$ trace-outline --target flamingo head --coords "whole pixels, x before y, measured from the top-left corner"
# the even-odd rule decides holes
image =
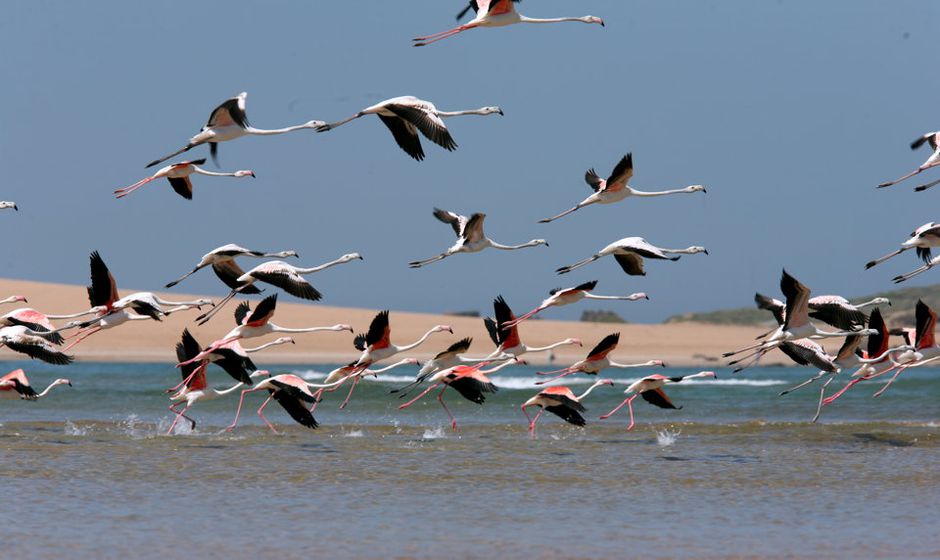
[[[235,177],[244,177],[249,176],[253,178],[257,177],[256,176],[255,173],[251,170],[240,170],[235,172]]]
[[[451,326],[445,325],[436,325],[432,330],[432,332],[441,332],[445,331],[450,333],[453,334],[453,330]]]
[[[892,305],[890,300],[888,298],[882,297],[877,297],[879,298],[875,298],[871,301],[871,305],[877,305],[886,304],[890,307]],[[25,302],[25,298],[23,301]]]
[[[483,115],[495,114],[504,115],[503,111],[500,107],[496,106],[491,106],[487,107],[483,107],[479,112]]]
[[[71,381],[69,379],[63,378],[59,378],[54,381],[50,386],[67,385],[71,387],[72,385]]]
[[[342,262],[348,262],[354,260],[364,260],[360,253],[353,252],[355,253],[346,254],[338,259]]]
[[[581,339],[575,338],[569,338],[564,341],[567,344],[578,345],[579,347],[583,347],[583,343],[582,343]]]
[[[10,303],[17,302],[28,303],[27,299],[25,296],[19,295],[13,295],[2,301],[4,302],[1,303]]]
[[[706,248],[705,247],[697,246],[692,246],[686,249],[689,255],[690,254],[703,253],[707,255],[709,254]]]
[[[327,122],[317,120],[311,120],[304,124],[302,128],[309,128],[316,129],[327,126]]]
[[[691,193],[697,192],[701,191],[707,193],[706,187],[702,185],[690,185],[686,190]]]
[[[601,379],[596,382],[598,386],[603,385],[607,385],[611,386],[614,385],[614,381],[611,379]]]
[[[716,372],[712,371],[703,371],[698,374],[696,374],[700,377],[709,377],[717,379],[717,376]]]
[[[277,258],[298,257],[299,259],[299,255],[296,251],[292,250],[288,250],[286,251],[282,251],[274,254],[274,256],[279,257]]]
[[[643,292],[639,292],[641,293],[634,293],[628,296],[628,299],[634,301],[641,299],[644,299],[648,300],[650,299],[648,295]]]
[[[534,246],[544,245],[544,246],[548,247],[549,243],[544,239],[534,239],[529,242],[529,245]]]
[[[663,360],[651,360],[649,365],[664,367],[665,369],[666,365]]]
[[[354,330],[351,325],[345,324],[337,324],[332,327],[332,330],[339,331],[345,331],[354,332]]]
[[[588,15],[580,18],[581,21],[588,24],[598,24],[605,28],[605,23],[601,18],[594,16]]]

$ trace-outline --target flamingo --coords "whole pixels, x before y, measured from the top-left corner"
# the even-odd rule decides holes
[[[263,414],[263,410],[272,399],[276,400],[296,422],[307,428],[314,429],[319,425],[313,416],[312,411],[306,407],[305,403],[316,404],[316,398],[310,390],[312,388],[326,388],[330,385],[309,383],[300,377],[292,374],[282,374],[262,380],[251,388],[242,390],[236,414],[232,424],[225,429],[232,432],[237,424],[245,396],[249,393],[264,390],[269,391],[269,396],[260,407],[257,412],[264,422],[277,435],[279,433]]]
[[[703,371],[692,375],[669,377],[658,374],[647,376],[631,384],[623,393],[631,395],[609,413],[600,417],[601,420],[607,419],[618,411],[625,405],[629,407],[630,422],[626,431],[631,431],[634,426],[634,418],[632,406],[632,402],[638,395],[649,403],[661,408],[670,409],[682,409],[673,404],[663,390],[664,384],[677,383],[687,379],[709,377],[718,378],[714,371]]]
[[[193,269],[181,277],[166,284],[165,288],[171,288],[198,271],[207,266],[211,266],[217,277],[231,289],[240,289],[241,294],[257,294],[261,292],[257,287],[240,283],[237,279],[245,273],[234,260],[238,257],[248,257],[263,258],[272,257],[279,258],[298,257],[297,251],[290,250],[277,252],[267,252],[252,250],[233,244],[227,244],[216,248],[204,255]]]
[[[703,253],[707,255],[708,251],[704,247],[692,246],[685,249],[666,249],[654,246],[641,237],[627,237],[614,242],[608,245],[595,254],[588,258],[573,264],[556,269],[557,274],[564,274],[594,261],[604,256],[613,255],[616,260],[626,274],[645,276],[643,258],[669,260],[674,261],[679,260],[679,256],[670,257],[669,254],[690,254]]]
[[[236,340],[259,337],[275,332],[288,333],[304,333],[326,331],[338,332],[343,331],[353,332],[352,326],[344,324],[338,324],[327,327],[287,328],[279,326],[271,322],[276,310],[277,293],[265,298],[252,310],[247,302],[242,302],[235,310],[236,327],[230,331],[221,340],[216,341],[189,361],[180,363],[178,367],[199,360],[205,359],[218,349]]]
[[[27,298],[21,295],[13,295],[1,300],[0,299],[0,304],[16,303],[20,302],[24,303],[28,303]]]
[[[483,227],[486,215],[482,213],[473,213],[469,219],[464,216],[448,211],[435,208],[433,213],[434,217],[444,223],[450,224],[456,234],[458,239],[456,243],[439,255],[423,260],[410,262],[408,267],[417,268],[438,261],[455,254],[462,253],[475,253],[488,248],[503,250],[515,250],[542,245],[549,246],[545,239],[534,239],[526,243],[518,245],[503,245],[493,241],[484,234]]]
[[[558,416],[568,423],[581,427],[585,426],[586,422],[581,414],[587,410],[580,402],[596,388],[603,385],[613,385],[613,379],[601,379],[596,382],[580,395],[575,395],[569,387],[563,386],[556,386],[545,388],[522,404],[521,408],[529,423],[529,431],[534,433],[537,422],[543,411],[547,411]],[[526,408],[537,405],[540,409],[534,418],[530,418]]]
[[[923,273],[940,264],[940,255],[932,258],[925,262],[925,264],[910,272],[896,276],[891,280],[895,283],[901,283]]]
[[[361,117],[372,114],[377,115],[390,131],[399,147],[415,160],[422,161],[425,157],[418,133],[419,132],[429,140],[449,151],[453,151],[458,147],[442,119],[455,116],[503,114],[502,110],[495,106],[483,107],[478,109],[457,111],[439,111],[432,102],[409,96],[402,96],[385,100],[366,108],[346,119],[332,123],[324,123],[317,128],[317,132],[326,132]]]
[[[521,15],[515,11],[514,0],[471,0],[470,6],[476,13],[476,17],[468,23],[460,25],[449,30],[413,39],[415,47],[425,46],[455,35],[469,29],[480,27],[499,27],[521,23],[541,24],[545,23],[572,22],[580,22],[588,24],[598,24],[605,27],[604,21],[600,18],[590,15],[579,17],[565,17],[545,19],[531,18]],[[458,15],[458,20],[467,11],[465,10]]]
[[[14,351],[25,354],[31,358],[41,360],[54,365],[67,365],[75,359],[54,347],[49,340],[51,333],[45,332],[37,332],[20,325],[0,328],[0,346],[5,346]]]
[[[103,330],[111,329],[132,321],[152,320],[161,321],[163,316],[168,316],[176,312],[197,308],[198,306],[190,304],[184,304],[165,310],[159,307],[150,307],[150,303],[145,305],[151,310],[149,314],[140,314],[136,312],[139,307],[130,304],[125,308],[116,308],[110,312],[100,312],[95,318],[85,321],[72,321],[60,330],[77,327],[81,329],[68,338],[75,338],[62,351],[67,351],[91,336]]]
[[[418,386],[436,372],[459,365],[494,361],[491,357],[475,358],[468,358],[460,355],[468,351],[473,339],[468,337],[452,344],[446,349],[437,354],[420,368],[415,380],[400,388],[391,390],[389,394],[401,393],[398,398],[403,398],[409,393],[411,388]]]
[[[929,158],[915,170],[895,180],[878,184],[878,188],[888,187],[903,181],[940,164],[940,132],[929,132],[919,137],[911,143],[911,149],[916,150],[921,147],[924,143],[928,143],[933,151]],[[920,188],[914,190],[924,190],[930,186],[923,185],[924,189]],[[930,187],[937,183],[931,183]]]
[[[313,120],[303,124],[277,129],[258,129],[250,126],[246,113],[246,104],[247,92],[242,92],[236,96],[228,99],[212,111],[206,125],[202,127],[201,131],[190,139],[186,146],[164,157],[155,160],[147,164],[146,168],[154,166],[200,145],[208,143],[213,161],[217,163],[217,147],[219,142],[229,141],[248,135],[273,135],[282,134],[304,129],[314,129],[326,123],[322,121]]]
[[[151,176],[129,186],[113,191],[117,198],[122,198],[126,196],[150,182],[158,178],[166,177],[174,191],[187,200],[192,200],[193,194],[193,188],[190,178],[193,173],[202,175],[218,177],[256,177],[254,172],[250,170],[240,170],[229,173],[210,172],[200,167],[207,160],[203,159],[179,162],[162,168]]]
[[[319,389],[315,394],[317,401],[311,409],[311,413],[315,409],[323,392],[332,392],[338,389],[340,385],[350,379],[353,379],[349,392],[339,408],[343,410],[348,403],[354,390],[360,379],[371,374],[376,377],[380,374],[403,365],[416,365],[420,362],[413,358],[406,358],[385,367],[374,369],[357,369],[355,362],[333,370],[326,376],[323,382],[328,385],[336,385],[328,389]]]
[[[940,224],[929,222],[919,227],[911,233],[909,239],[905,241],[901,244],[901,248],[886,255],[866,263],[865,269],[869,269],[893,257],[911,249],[916,249],[917,257],[921,259],[925,264],[930,262],[932,257],[931,249],[935,247],[940,247]]]
[[[488,363],[484,362],[473,365],[460,365],[440,371],[430,378],[431,385],[412,400],[400,405],[399,410],[409,407],[428,393],[440,385],[445,385],[436,397],[450,418],[453,431],[458,431],[456,420],[442,399],[444,391],[450,386],[469,401],[482,405],[485,401],[485,393],[496,393],[497,388],[487,376],[513,364],[524,364],[525,362],[516,358],[485,370],[481,369]]]
[[[603,339],[591,350],[586,358],[577,362],[566,368],[554,371],[544,372],[537,372],[537,375],[555,375],[555,377],[535,383],[541,385],[578,372],[594,375],[609,367],[618,368],[631,368],[656,366],[665,367],[663,360],[651,360],[643,363],[629,364],[618,363],[611,360],[608,356],[617,346],[619,342],[620,333],[612,333]]]
[[[632,153],[628,153],[618,163],[609,177],[605,180],[600,177],[593,168],[588,170],[585,175],[585,180],[594,193],[573,207],[555,216],[539,220],[539,223],[547,223],[551,222],[592,204],[609,204],[617,202],[629,197],[653,197],[684,193],[707,192],[703,185],[693,185],[680,189],[650,192],[635,190],[627,185],[633,173]]]
[[[870,306],[885,304],[891,305],[890,299],[882,297],[877,297],[865,302],[853,304],[843,297],[836,295],[813,296],[808,300],[809,318],[817,319],[834,327],[845,330],[852,330],[864,327],[868,321],[868,316],[860,310]],[[786,305],[777,299],[756,292],[755,301],[758,308],[770,311],[779,325],[785,322]],[[757,338],[762,338],[774,332],[770,331]]]
[[[748,351],[753,351],[747,356],[731,361],[728,365],[735,365],[750,359],[748,364],[737,367],[734,371],[740,371],[756,362],[768,352],[784,343],[804,338],[821,338],[877,334],[876,330],[870,329],[843,331],[824,331],[817,328],[809,319],[809,311],[810,289],[783,270],[779,287],[787,299],[784,314],[784,322],[776,329],[763,342],[733,351],[724,353],[722,357],[728,357]]]
[[[391,330],[389,320],[389,311],[385,310],[378,313],[373,319],[367,333],[356,335],[354,342],[354,347],[363,352],[354,364],[354,373],[358,373],[372,365],[400,353],[413,349],[424,343],[432,334],[445,331],[453,334],[453,328],[447,325],[436,325],[429,330],[416,341],[411,344],[400,346],[390,343]]]
[[[45,396],[55,387],[61,385],[73,386],[68,379],[61,378],[57,379],[51,383],[42,391],[38,393],[30,386],[30,382],[22,369],[17,369],[0,378],[0,399],[10,399],[37,400]]]
[[[594,290],[597,284],[597,280],[593,280],[568,288],[556,288],[549,292],[550,297],[544,299],[538,307],[503,326],[512,327],[550,307],[568,305],[584,299],[601,300],[620,300],[635,301],[641,299],[649,300],[648,294],[641,292],[631,294],[627,296],[601,296],[590,293]]]
[[[87,315],[92,313],[88,311],[66,315],[47,315],[31,308],[18,308],[0,316],[0,327],[14,326],[17,325],[26,327],[31,330],[40,333],[47,334],[47,340],[55,344],[61,344],[64,340],[59,332],[66,328],[57,328],[51,323],[50,319],[70,319]],[[26,301],[24,297],[21,301]]]
[[[494,301],[494,307],[495,321],[488,317],[484,318],[484,324],[491,339],[497,347],[487,358],[494,359],[505,359],[520,356],[529,352],[540,352],[549,351],[564,345],[574,345],[583,346],[581,340],[576,338],[570,338],[542,347],[531,347],[522,342],[518,330],[518,326],[513,326],[508,328],[496,326],[508,324],[514,321],[515,317],[504,298],[500,295]]]
[[[359,253],[346,254],[335,260],[313,267],[308,268],[296,267],[283,261],[268,261],[253,268],[235,279],[237,286],[211,310],[196,318],[200,325],[209,321],[227,302],[257,281],[264,282],[280,288],[289,294],[302,299],[317,301],[322,298],[322,294],[311,285],[303,276],[315,273],[337,265],[343,264],[355,260],[364,260]]]
[[[16,203],[11,201],[0,201],[0,210],[12,208],[16,211],[18,211],[18,207]]]

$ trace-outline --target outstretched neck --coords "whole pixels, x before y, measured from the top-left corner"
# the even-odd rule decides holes
[[[485,115],[490,114],[484,107],[479,109],[475,109],[459,111],[436,111],[437,116],[444,118],[466,115]]]
[[[295,271],[302,275],[315,273],[337,265],[342,264],[350,260],[345,258],[340,258],[333,261],[328,262],[315,267],[309,268],[296,268]]]
[[[413,363],[413,361],[409,359],[405,359],[390,365],[381,368],[375,369],[370,369],[369,371],[374,374],[382,373],[403,365]]]
[[[36,398],[41,398],[47,395],[54,387],[65,384],[69,384],[67,381],[60,379],[53,382],[48,386],[41,392],[36,395]]]
[[[716,376],[711,372],[700,372],[695,374],[685,376],[679,379],[679,381],[673,381],[667,378],[666,383],[677,382],[697,378],[712,377],[712,378]]]
[[[253,348],[242,348],[247,353],[253,353],[270,347],[279,345],[285,343],[282,341],[276,340],[261,345]]]
[[[629,368],[648,367],[658,365],[658,362],[651,360],[646,362],[640,363],[628,364],[618,363],[611,361],[608,366],[616,368]]]
[[[495,373],[507,367],[516,363],[516,360],[507,360],[505,362],[487,370],[480,369],[479,372],[486,375],[487,374]]]
[[[884,301],[878,298],[876,298],[869,301],[857,304],[855,304],[855,307],[860,309],[866,307],[878,304]]]
[[[513,250],[531,247],[536,246],[541,244],[541,242],[534,240],[532,241],[518,245],[505,245],[501,244],[491,241],[490,246],[495,249],[506,250]]]
[[[433,333],[438,332],[437,329],[432,329],[427,331],[423,336],[413,343],[405,346],[397,347],[398,352],[403,352],[414,348],[420,345],[426,341]]]
[[[212,392],[215,396],[219,397],[224,396],[242,388],[246,384],[239,382],[231,387],[221,390],[213,389]]]
[[[339,331],[343,330],[335,326],[325,327],[294,328],[287,328],[271,324],[272,331],[288,333],[305,333],[327,331]]]
[[[642,191],[630,188],[630,193],[632,196],[643,197],[652,197],[669,195],[696,192],[690,187],[685,187],[687,188],[659,191]]]
[[[550,350],[565,345],[571,344],[573,343],[567,340],[563,340],[565,341],[560,341],[550,345],[543,347],[528,347],[527,350],[529,352],[537,352]]]
[[[528,23],[541,24],[548,23],[571,22],[585,22],[581,17],[570,17],[548,18],[532,18],[520,15],[518,20],[523,23]]]
[[[313,127],[307,124],[303,124],[277,129],[260,129],[249,127],[245,129],[247,134],[256,135],[273,135],[282,134],[304,129],[313,128]]]
[[[598,381],[592,385],[583,393],[576,398],[580,401],[589,395],[593,390],[599,386],[604,385],[609,383],[603,381]]]

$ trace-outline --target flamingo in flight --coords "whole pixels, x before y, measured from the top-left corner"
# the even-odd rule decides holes
[[[641,292],[631,294],[627,296],[601,296],[590,293],[596,288],[597,280],[593,280],[568,288],[557,288],[550,291],[548,298],[544,299],[538,307],[503,326],[512,327],[550,307],[568,305],[584,299],[601,300],[620,300],[635,301],[641,299],[649,300],[648,294]]]
[[[51,383],[42,391],[38,393],[31,386],[27,377],[22,369],[17,369],[0,378],[0,399],[8,399],[37,400],[46,396],[55,386],[64,385],[72,386],[71,382],[67,379],[61,378],[57,379]]]
[[[568,423],[581,427],[585,426],[586,422],[582,415],[587,410],[580,402],[596,388],[605,385],[613,385],[613,379],[602,379],[597,381],[580,395],[575,395],[569,387],[563,386],[556,386],[545,388],[522,404],[521,408],[529,423],[528,430],[534,434],[537,422],[543,411],[547,411],[558,416]],[[536,406],[540,409],[534,418],[530,417],[526,407]]]
[[[927,271],[940,264],[940,255],[938,255],[925,262],[925,264],[909,272],[896,276],[891,280],[895,283],[901,283],[919,275]]]
[[[122,198],[156,179],[166,177],[174,191],[187,200],[192,200],[193,194],[193,188],[190,177],[193,174],[197,174],[218,177],[255,177],[255,173],[250,170],[240,170],[229,173],[210,172],[198,166],[205,164],[205,158],[197,160],[180,162],[162,168],[150,177],[143,179],[132,185],[113,191],[117,198]]]
[[[11,208],[18,212],[18,207],[16,203],[11,201],[0,201],[0,210],[5,209],[9,209]]]
[[[868,262],[865,266],[865,269],[869,269],[893,257],[911,249],[915,249],[917,255],[925,264],[930,262],[932,258],[931,248],[940,247],[940,224],[929,222],[919,227],[910,234],[910,238],[902,243],[899,249],[884,256]]]
[[[682,409],[674,405],[663,390],[664,385],[681,382],[687,379],[709,377],[714,378],[718,376],[712,371],[703,371],[692,375],[669,377],[658,374],[647,376],[631,384],[623,393],[631,395],[610,412],[600,417],[601,420],[607,419],[626,405],[629,410],[630,422],[626,431],[631,431],[634,426],[634,416],[631,402],[638,396],[655,406],[666,409]]]
[[[49,339],[56,333],[52,332],[37,332],[20,325],[0,328],[0,346],[5,346],[12,350],[54,365],[66,365],[72,363],[74,358],[53,346]]]
[[[666,249],[654,246],[641,237],[627,237],[614,242],[608,245],[595,254],[588,258],[573,264],[556,269],[557,274],[564,274],[590,263],[604,256],[613,255],[617,262],[626,274],[633,275],[645,276],[644,263],[643,258],[677,261],[681,257],[668,255],[674,255],[703,253],[707,255],[708,251],[704,247],[692,246],[685,249]]]
[[[600,177],[593,168],[588,170],[585,175],[585,180],[594,193],[573,207],[555,216],[539,220],[539,223],[547,223],[551,222],[592,204],[608,204],[618,202],[629,197],[653,197],[684,193],[707,192],[703,185],[693,185],[680,189],[650,192],[635,190],[627,185],[633,174],[632,153],[628,153],[618,163],[609,177],[605,180]]]
[[[425,157],[418,132],[434,143],[449,151],[453,151],[458,147],[442,119],[452,117],[466,115],[487,115],[496,114],[503,115],[501,108],[494,106],[483,107],[478,109],[455,111],[442,111],[437,109],[433,103],[411,96],[401,96],[385,100],[366,108],[346,119],[332,123],[324,123],[317,128],[317,132],[326,132],[361,117],[372,114],[377,115],[390,131],[399,147],[415,160],[422,161]]]
[[[770,334],[768,338],[762,342],[734,351],[724,353],[722,357],[730,357],[744,352],[751,351],[747,356],[731,361],[728,365],[735,365],[750,359],[747,364],[737,367],[734,371],[739,371],[755,363],[768,352],[784,343],[804,338],[822,338],[858,335],[867,335],[878,334],[874,329],[829,331],[820,330],[810,321],[809,311],[810,289],[783,270],[780,283],[780,288],[786,298],[786,303],[784,313],[784,322]]]
[[[247,302],[242,302],[236,309],[234,314],[237,326],[226,334],[223,338],[213,343],[193,358],[186,362],[181,362],[178,367],[200,360],[206,359],[209,355],[228,344],[237,340],[258,337],[277,332],[284,333],[307,333],[325,331],[331,331],[335,332],[346,331],[353,332],[352,326],[344,324],[338,324],[326,327],[292,328],[281,327],[271,322],[276,310],[277,294],[273,294],[260,301],[253,311]]]
[[[251,388],[242,390],[236,414],[232,424],[227,427],[227,431],[233,431],[237,424],[245,396],[249,393],[258,391],[267,390],[270,394],[256,413],[275,434],[279,434],[275,427],[263,414],[263,410],[272,399],[278,402],[298,424],[314,430],[319,424],[315,419],[311,410],[307,408],[306,404],[316,404],[317,398],[310,388],[329,388],[328,384],[316,384],[307,382],[299,376],[292,374],[282,374],[264,379]]]
[[[323,383],[327,385],[334,385],[328,389],[319,389],[315,394],[317,401],[311,409],[311,413],[315,409],[323,392],[331,392],[335,391],[345,382],[352,379],[352,383],[349,392],[339,408],[343,410],[348,403],[354,390],[360,379],[370,375],[377,377],[380,374],[403,365],[416,365],[420,362],[413,358],[406,358],[385,367],[374,369],[362,369],[357,367],[355,362],[349,364],[333,370],[324,378]]]
[[[612,333],[603,339],[591,350],[586,358],[575,363],[568,367],[559,370],[546,372],[537,372],[538,375],[555,375],[555,377],[535,383],[541,385],[578,372],[594,375],[609,367],[618,368],[630,368],[656,366],[665,367],[663,360],[651,360],[643,363],[629,364],[618,363],[611,360],[608,356],[618,346],[620,333]]]
[[[303,124],[277,129],[260,129],[252,127],[248,121],[246,113],[246,104],[247,92],[242,92],[236,96],[228,99],[213,110],[206,124],[199,133],[192,137],[184,147],[164,157],[155,160],[147,164],[147,168],[154,166],[200,145],[208,143],[213,161],[217,163],[217,151],[218,143],[233,140],[248,135],[254,135],[261,136],[282,134],[305,129],[314,129],[326,123],[322,121],[313,120]]]
[[[298,298],[313,301],[319,301],[323,295],[311,285],[303,276],[319,272],[328,268],[355,260],[364,260],[360,253],[349,253],[335,260],[314,267],[306,268],[293,266],[283,261],[268,261],[253,268],[235,279],[234,283],[238,285],[213,308],[196,319],[200,325],[205,324],[231,299],[258,281],[273,285]]]
[[[526,364],[517,358],[495,366],[487,370],[482,369],[488,362],[483,362],[473,365],[459,365],[436,373],[430,378],[431,385],[413,399],[399,406],[399,409],[408,408],[438,386],[445,385],[436,397],[450,418],[453,430],[458,431],[457,422],[443,400],[443,395],[448,387],[452,388],[469,401],[483,405],[486,393],[495,393],[497,388],[487,376],[513,364]]]
[[[927,142],[933,151],[926,161],[913,171],[895,180],[881,183],[877,186],[880,188],[889,187],[903,181],[940,164],[940,132],[929,132],[915,139],[911,144],[911,149],[916,150]],[[938,182],[923,185],[915,189],[916,191],[926,190]]]
[[[431,376],[439,371],[459,365],[473,364],[494,361],[492,357],[468,358],[461,355],[468,351],[472,342],[472,338],[467,337],[452,344],[446,349],[440,352],[421,366],[415,380],[402,387],[389,391],[390,394],[400,393],[399,398],[407,396],[413,388],[421,384]]]
[[[276,252],[266,252],[248,249],[234,244],[227,244],[216,248],[204,255],[193,269],[179,278],[166,284],[165,288],[171,288],[203,268],[211,266],[217,277],[231,289],[239,289],[241,294],[258,294],[262,292],[256,287],[238,282],[238,278],[245,274],[244,270],[236,263],[235,258],[242,257],[265,258],[270,257],[281,258],[298,257],[298,252],[291,250]]]
[[[576,338],[570,338],[542,347],[530,347],[521,341],[517,325],[508,328],[498,326],[512,323],[516,318],[505,299],[500,295],[494,301],[494,308],[495,320],[488,317],[484,318],[484,324],[491,339],[497,347],[487,358],[494,359],[507,359],[520,356],[529,352],[542,352],[566,345],[575,345],[582,346],[581,340]]]
[[[433,214],[435,218],[452,227],[458,239],[454,245],[438,255],[424,260],[410,262],[408,267],[417,268],[438,261],[455,254],[462,253],[475,253],[488,248],[503,250],[515,250],[542,245],[549,246],[545,239],[534,239],[526,243],[518,245],[504,245],[494,242],[485,235],[483,228],[486,215],[482,213],[473,213],[470,218],[448,211],[435,208]]]
[[[432,334],[445,331],[453,334],[453,328],[447,325],[436,325],[426,332],[416,341],[408,345],[400,346],[393,344],[390,339],[391,335],[391,329],[389,321],[389,310],[379,312],[373,319],[367,333],[356,335],[353,346],[362,353],[354,364],[352,373],[358,373],[374,364],[400,353],[413,349],[424,343]]]
[[[882,297],[877,297],[865,302],[853,304],[843,297],[836,295],[823,295],[810,298],[808,304],[810,318],[819,320],[834,327],[847,331],[865,327],[868,321],[868,316],[861,309],[871,306],[884,304],[891,305],[890,299]],[[758,308],[770,311],[779,325],[785,323],[786,306],[782,301],[756,292],[755,301]],[[770,331],[757,338],[762,338],[774,332]]]
[[[31,308],[18,308],[0,316],[0,327],[17,326],[23,326],[35,332],[39,333],[48,334],[47,339],[54,344],[61,344],[64,340],[59,332],[66,328],[57,328],[51,323],[50,319],[58,320],[61,319],[70,319],[83,316],[90,314],[88,311],[66,315],[47,315]],[[25,297],[19,301],[26,302]]]
[[[460,25],[449,30],[413,39],[415,47],[425,46],[458,34],[466,30],[481,27],[501,27],[514,24],[523,23],[540,24],[566,22],[579,22],[604,26],[604,22],[601,18],[590,15],[579,17],[564,17],[544,19],[526,17],[515,11],[514,0],[470,0],[470,6],[476,13],[476,17],[468,23]],[[468,11],[464,10],[458,16],[458,20]]]

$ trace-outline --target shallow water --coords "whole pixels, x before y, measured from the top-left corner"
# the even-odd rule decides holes
[[[619,403],[624,386],[599,388],[586,399],[588,426],[581,430],[545,414],[533,439],[517,406],[534,393],[532,368],[512,367],[497,375],[501,390],[480,407],[449,393],[445,397],[461,428],[456,434],[434,397],[403,412],[387,390],[412,376],[415,369],[400,368],[382,382],[363,382],[346,410],[336,410],[346,390],[331,395],[317,408],[318,430],[296,427],[274,402],[265,411],[283,435],[273,435],[254,413],[264,398],[249,395],[239,428],[232,435],[221,431],[232,419],[237,397],[197,403],[191,411],[198,424],[195,432],[183,425],[175,436],[163,436],[171,418],[162,389],[178,381],[178,373],[164,364],[80,364],[67,368],[75,387],[64,387],[39,402],[0,401],[0,442],[4,496],[0,522],[16,529],[16,538],[3,539],[4,558],[81,557],[322,557],[654,557],[923,557],[940,555],[940,541],[935,526],[940,498],[936,477],[940,446],[940,370],[908,370],[881,399],[870,398],[877,385],[862,383],[826,410],[819,424],[810,424],[819,391],[811,388],[780,398],[776,393],[811,373],[800,369],[762,368],[667,388],[680,410],[661,410],[635,400],[636,429],[627,433],[625,412],[604,422],[596,419]],[[67,370],[24,363],[34,385],[41,387]],[[231,383],[223,372],[210,369],[210,380],[221,388]],[[296,368],[314,380],[330,366]],[[580,378],[568,383],[578,393],[594,379]],[[692,372],[670,368],[669,375]],[[624,384],[636,376],[619,375]]]

